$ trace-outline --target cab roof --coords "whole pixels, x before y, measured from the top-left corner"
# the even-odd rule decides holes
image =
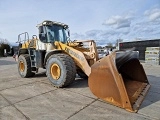
[[[46,20],[41,23],[36,26],[38,27],[48,25],[48,26],[57,25],[63,26],[64,28],[68,28],[68,25],[63,23],[54,21]]]

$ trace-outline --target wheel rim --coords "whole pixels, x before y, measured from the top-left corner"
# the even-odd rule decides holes
[[[52,64],[50,68],[51,73],[52,77],[56,80],[59,79],[61,74],[59,73],[61,72],[60,68],[58,64]]]
[[[22,72],[24,72],[25,68],[25,66],[23,61],[20,61],[19,66],[19,70]]]

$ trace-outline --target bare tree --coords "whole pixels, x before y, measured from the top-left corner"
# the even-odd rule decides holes
[[[0,38],[0,44],[9,44],[9,43],[7,39]]]

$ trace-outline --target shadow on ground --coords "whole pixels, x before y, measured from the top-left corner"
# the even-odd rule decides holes
[[[88,87],[88,79],[84,79],[79,77],[80,76],[76,76],[76,78],[73,82],[73,83],[68,86],[64,87],[67,88],[81,88]],[[39,72],[41,73],[37,73],[34,77],[31,78],[37,78],[46,77],[47,79],[46,72]]]
[[[35,78],[38,77],[36,78],[41,77],[47,77],[46,74],[46,72],[40,72],[42,73],[38,73],[34,76]]]
[[[86,79],[80,78],[76,78],[75,82],[74,80],[72,84],[66,87],[67,88],[83,88],[88,87],[88,80]]]
[[[151,86],[149,90],[149,91],[145,97],[143,102],[142,103],[141,109],[142,108],[143,108],[155,103],[158,104],[160,104],[160,90],[159,92],[160,84],[160,77],[156,77],[151,75],[146,76],[148,77],[149,82]]]

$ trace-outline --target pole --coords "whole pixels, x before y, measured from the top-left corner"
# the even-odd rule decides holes
[[[160,64],[160,39],[159,41],[159,66]]]

